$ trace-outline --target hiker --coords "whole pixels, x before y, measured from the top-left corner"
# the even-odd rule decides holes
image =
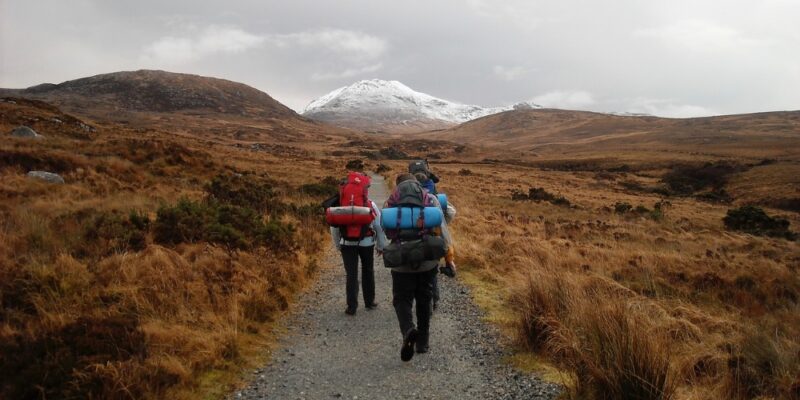
[[[450,277],[455,277],[456,269],[454,261],[454,247],[451,243],[447,250],[445,257],[445,265],[436,267],[437,273],[433,276],[432,289],[432,301],[431,305],[433,310],[437,310],[440,297],[440,292],[438,282],[438,273],[444,274]],[[445,208],[444,206],[444,217],[447,224],[451,223],[456,214],[456,209],[448,200]],[[423,173],[418,173],[413,176],[425,187],[426,187],[425,183],[431,181],[431,179]]]
[[[416,160],[409,163],[408,169],[408,173],[416,176],[416,174],[421,173],[425,175],[427,179],[423,183],[423,188],[427,189],[431,193],[435,195],[438,194],[436,189],[436,185],[439,181],[439,179],[431,170],[427,160]]]
[[[450,236],[441,211],[441,205],[436,196],[426,191],[412,174],[400,174],[396,180],[396,187],[384,205],[384,223],[391,223],[388,211],[393,208],[397,216],[395,228],[386,227],[387,237],[392,241],[383,249],[384,264],[391,269],[393,302],[403,340],[401,350],[401,360],[409,361],[415,353],[426,353],[429,349],[431,306],[433,291],[433,281],[440,258],[444,256],[450,244]],[[438,236],[428,224],[430,219],[426,220],[425,206],[434,210],[440,217],[437,225],[441,227]],[[405,208],[409,209],[409,227],[402,227],[401,215]],[[421,216],[415,220],[410,210],[417,209]],[[415,301],[417,322],[415,326],[413,314]]]
[[[337,207],[327,208],[326,215],[331,226],[330,231],[334,245],[341,252],[343,263],[346,273],[346,291],[347,307],[345,311],[347,315],[355,315],[358,307],[358,270],[359,258],[361,262],[361,280],[364,304],[367,310],[375,309],[378,305],[375,299],[374,264],[374,250],[380,254],[385,246],[386,240],[381,224],[381,212],[377,205],[368,197],[369,177],[359,172],[350,172],[341,186]]]

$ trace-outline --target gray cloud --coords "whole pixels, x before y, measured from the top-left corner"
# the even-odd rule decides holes
[[[184,37],[167,36],[159,39],[145,47],[141,60],[144,64],[163,65],[183,65],[198,61],[206,57],[217,56],[234,53],[241,53],[257,47],[264,42],[265,38],[231,27],[220,27],[212,25],[190,36]]]
[[[475,0],[405,1],[354,0],[331,2],[300,0],[292,2],[241,0],[221,3],[204,0],[144,1],[61,0],[7,0],[0,2],[0,87],[22,87],[45,82],[56,82],[109,71],[154,68],[216,76],[253,85],[299,111],[314,98],[359,79],[379,78],[400,80],[414,89],[451,100],[487,106],[534,100],[552,106],[605,111],[644,112],[667,116],[688,116],[800,108],[800,28],[795,20],[800,13],[800,3],[787,0],[765,0],[758,2],[739,0],[678,0],[670,2],[613,1]]]

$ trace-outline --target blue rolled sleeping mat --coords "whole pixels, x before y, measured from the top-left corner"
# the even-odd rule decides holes
[[[447,195],[443,193],[438,193],[440,194],[437,194],[438,199],[441,205],[442,210],[445,212],[446,212],[448,203],[448,199]]]
[[[381,216],[381,223],[384,229],[413,229],[417,228],[417,222],[420,217],[420,213],[424,211],[424,228],[428,229],[441,226],[443,219],[443,214],[442,209],[435,207],[427,207],[423,208],[413,207],[402,207],[394,208],[383,208]]]

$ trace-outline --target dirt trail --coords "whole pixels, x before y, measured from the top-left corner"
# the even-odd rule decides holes
[[[390,399],[403,398],[426,399],[550,399],[556,397],[558,388],[528,375],[516,372],[502,362],[503,352],[497,343],[495,332],[480,320],[481,314],[472,302],[466,288],[456,281],[440,275],[442,299],[431,323],[431,348],[429,353],[415,355],[411,362],[403,363],[399,356],[401,337],[391,301],[391,276],[378,256],[375,264],[376,297],[379,307],[375,310],[365,310],[359,293],[359,309],[354,317],[345,315],[345,275],[338,252],[329,250],[328,263],[314,288],[304,295],[286,322],[287,330],[269,364],[253,373],[254,379],[246,388],[234,394],[232,398],[253,399]],[[388,196],[386,184],[380,176],[375,176],[369,194],[380,205]]]

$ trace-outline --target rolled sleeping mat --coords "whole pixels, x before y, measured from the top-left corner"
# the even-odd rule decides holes
[[[331,207],[326,210],[326,220],[328,224],[335,226],[358,225],[364,225],[369,224],[374,220],[374,216],[370,207],[356,206],[342,206],[340,207]]]
[[[447,195],[443,193],[438,193],[440,194],[437,194],[438,201],[440,202],[443,212],[446,212],[448,203],[448,199]]]
[[[402,207],[398,208],[386,208],[382,210],[381,224],[386,229],[413,229],[418,228],[417,223],[420,217],[420,213],[424,211],[424,228],[428,229],[441,226],[443,218],[443,213],[441,209],[437,207],[413,208],[415,207]],[[398,212],[399,214],[399,226],[398,223]]]

